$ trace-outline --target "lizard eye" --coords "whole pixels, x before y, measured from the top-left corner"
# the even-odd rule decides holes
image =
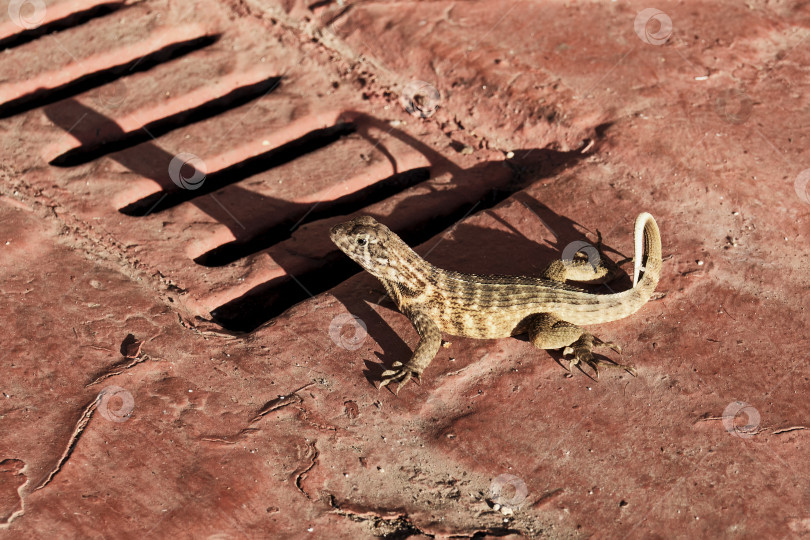
[[[367,244],[367,240],[364,238],[358,238],[357,240],[357,244],[361,246],[363,246]]]

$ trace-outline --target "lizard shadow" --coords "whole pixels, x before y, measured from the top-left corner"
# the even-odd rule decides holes
[[[332,225],[358,215],[369,213],[391,226],[410,245],[419,245],[469,215],[477,208],[490,208],[541,178],[553,177],[566,167],[586,157],[581,151],[560,151],[538,148],[515,151],[514,159],[482,161],[464,169],[413,136],[395,129],[371,116],[355,112],[344,114],[354,122],[358,134],[374,143],[374,148],[386,156],[391,156],[388,139],[380,139],[378,131],[414,149],[426,159],[429,165],[426,180],[441,178],[437,181],[424,181],[383,200],[361,197],[357,206],[342,208],[340,212],[325,214],[294,231],[289,242],[276,244],[264,250],[286,274],[273,281],[260,285],[212,312],[216,320],[242,317],[244,313],[255,313],[264,322],[306,297],[302,293],[319,292],[330,290],[359,271],[328,239],[328,231]],[[311,217],[316,213],[315,206],[321,208],[328,203],[318,203],[312,207]],[[287,277],[295,276],[296,285]]]
[[[502,225],[503,229],[485,228],[463,222],[452,230],[452,234],[446,233],[416,247],[416,251],[430,262],[441,268],[465,273],[539,276],[545,267],[555,259],[559,259],[564,248],[574,241],[588,241],[582,231],[583,227],[575,221],[560,215],[522,191],[512,196],[537,215],[546,230],[544,234],[533,227],[528,235],[493,212],[488,214]],[[364,375],[372,386],[379,380],[381,373],[397,361],[407,362],[418,340],[414,334],[413,346],[409,346],[371,305],[375,304],[397,310],[378,280],[364,273],[332,290],[332,294],[354,315],[366,322],[369,337],[382,348],[382,352],[375,351],[378,363],[366,359]],[[625,273],[609,284],[599,285],[579,285],[585,290],[599,294],[608,294],[630,288],[631,278]],[[555,362],[565,370],[569,369],[561,351],[546,350]],[[608,245],[603,245],[603,256],[607,252],[620,253]],[[611,362],[609,358],[594,352],[594,357]],[[520,335],[514,338],[528,342],[528,336]],[[579,368],[584,374],[594,380],[593,375]]]
[[[512,172],[512,180],[493,187],[484,197],[493,199],[485,202],[484,209],[509,196],[530,208],[554,233],[554,241],[543,245],[522,235],[519,230],[494,214],[495,219],[512,232],[478,227],[463,223],[454,228],[452,237],[434,235],[462,216],[435,214],[431,222],[413,225],[405,236],[409,242],[418,244],[427,238],[418,251],[440,267],[471,273],[538,275],[546,264],[557,257],[568,241],[581,238],[573,221],[556,214],[520,190],[543,178],[553,176],[568,165],[585,157],[580,151],[562,152],[536,148],[515,151],[515,158],[507,162],[495,161],[482,162],[467,170],[460,168],[419,141],[371,116],[354,113],[358,132],[373,142],[394,163],[384,144],[368,132],[368,128],[385,129],[392,136],[407,142],[429,160],[431,176],[449,173],[450,180],[446,187],[406,198],[387,210],[388,215],[406,214],[421,206],[435,207],[438,212],[445,203],[443,197],[452,191],[463,192],[469,179],[476,176],[493,177],[506,168]],[[213,198],[190,197],[177,187],[167,173],[174,156],[154,141],[147,141],[132,147],[117,149],[108,156],[137,175],[154,180],[162,190],[154,195],[158,198],[146,213],[161,211],[160,200],[178,193],[184,196],[171,204],[185,201],[196,206],[216,221],[228,227],[238,241],[245,240],[246,227]],[[349,311],[364,320],[372,338],[384,351],[375,355],[387,368],[396,361],[408,361],[413,350],[368,303],[380,303],[379,298],[385,295],[382,285],[368,275],[349,281],[355,286],[364,287],[373,294],[347,294],[344,285],[332,291]],[[274,219],[285,226],[288,220],[313,210],[314,206],[296,204],[257,194],[233,184],[232,171],[227,170],[215,177],[209,177],[206,186],[194,194],[212,192],[227,185],[241,208],[253,208],[247,215],[260,215],[269,208],[276,208]],[[112,120],[76,100],[69,99],[46,107],[46,117],[69,132],[79,120],[105,129],[109,138],[127,138],[125,131]],[[239,178],[249,176],[276,165],[271,157],[262,157],[254,163],[241,164]],[[287,274],[294,274],[297,268],[272,246],[269,251]],[[366,376],[372,384],[385,367],[367,362]],[[93,143],[92,139],[84,139],[91,131],[84,130],[73,133],[82,145]],[[458,207],[455,212],[470,212],[479,204]],[[461,258],[451,256],[460,253]]]

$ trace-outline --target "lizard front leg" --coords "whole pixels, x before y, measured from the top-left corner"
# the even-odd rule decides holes
[[[380,388],[392,382],[398,383],[396,394],[414,375],[418,379],[436,355],[440,347],[441,341],[441,333],[435,322],[424,312],[414,309],[410,309],[406,313],[420,336],[420,340],[417,345],[411,358],[407,363],[395,362],[390,370],[383,371]]]
[[[622,368],[635,376],[635,371],[633,367],[610,361],[599,360],[593,357],[592,352],[593,348],[602,346],[610,348],[617,352],[621,353],[620,347],[612,342],[604,342],[580,327],[562,320],[550,314],[534,314],[527,322],[527,332],[532,343],[537,347],[543,349],[563,349],[563,357],[572,357],[569,361],[569,369],[572,370],[575,365],[585,364],[591,367],[598,378],[599,373],[598,366],[617,367]]]

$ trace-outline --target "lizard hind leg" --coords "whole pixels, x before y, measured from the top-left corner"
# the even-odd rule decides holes
[[[633,367],[608,360],[601,360],[593,357],[592,350],[597,347],[607,347],[621,354],[621,347],[611,342],[605,342],[580,327],[562,320],[550,314],[534,314],[527,322],[527,330],[531,343],[541,349],[563,349],[563,358],[569,358],[569,370],[573,372],[573,367],[577,366],[582,370],[583,363],[591,368],[598,379],[599,373],[599,367],[618,367],[635,376],[635,371]]]
[[[558,259],[551,262],[541,273],[541,277],[550,280],[560,282],[570,281],[585,284],[602,284],[611,282],[622,274],[621,265],[633,259],[627,258],[614,262],[604,255],[601,234],[597,229],[598,239],[595,245],[591,245],[585,242],[581,242],[581,249],[569,260]]]

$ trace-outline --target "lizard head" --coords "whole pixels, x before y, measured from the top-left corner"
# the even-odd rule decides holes
[[[334,226],[330,231],[330,237],[340,250],[377,278],[386,279],[396,279],[397,273],[395,255],[399,252],[410,252],[408,246],[394,233],[384,225],[369,216],[362,216]]]

